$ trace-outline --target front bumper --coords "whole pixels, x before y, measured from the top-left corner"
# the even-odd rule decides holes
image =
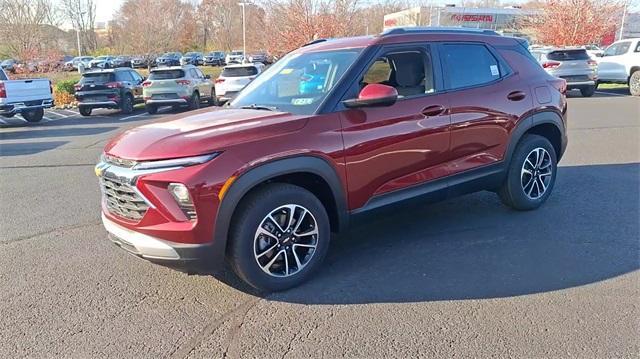
[[[102,214],[102,221],[105,228],[109,234],[109,239],[120,248],[135,256],[163,265],[180,269],[195,270],[204,266],[206,259],[211,256],[212,244],[185,244],[169,242],[158,238],[134,231],[119,225],[112,221]]]

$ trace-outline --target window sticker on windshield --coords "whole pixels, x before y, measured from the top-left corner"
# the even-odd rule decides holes
[[[285,75],[291,74],[294,70],[295,69],[289,68],[285,68],[280,71],[280,74]]]
[[[495,65],[491,65],[490,68],[492,76],[497,76],[499,75],[499,71],[497,66]]]
[[[299,106],[309,105],[312,104],[314,99],[312,98],[296,98],[292,99],[292,105]]]

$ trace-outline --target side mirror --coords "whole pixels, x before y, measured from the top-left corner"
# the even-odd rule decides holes
[[[596,53],[595,56],[598,57],[604,57],[604,54],[602,53]]]
[[[379,107],[390,106],[396,103],[398,96],[397,90],[393,87],[387,85],[377,84],[367,84],[360,92],[357,98],[343,101],[343,104],[348,108],[373,107]]]
[[[205,79],[211,79],[211,76],[209,75],[205,75]]]

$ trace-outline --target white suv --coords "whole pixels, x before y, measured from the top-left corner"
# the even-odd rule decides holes
[[[247,85],[264,70],[265,66],[260,63],[253,63],[251,64],[245,64],[229,65],[224,68],[220,76],[215,81],[215,92],[218,98],[218,103],[223,103],[232,99]]]
[[[636,96],[640,96],[640,38],[626,39],[615,42],[606,49],[601,57],[598,57],[598,83],[623,83],[628,84],[632,95]]]

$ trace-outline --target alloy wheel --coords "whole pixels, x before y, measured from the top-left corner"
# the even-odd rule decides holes
[[[546,149],[539,147],[537,147],[528,154],[521,168],[521,186],[526,196],[530,199],[535,200],[541,198],[546,192],[550,184],[553,172],[552,160],[550,155]]]
[[[277,208],[263,218],[255,233],[254,240],[254,257],[260,268],[270,276],[279,277],[288,277],[299,273],[311,260],[316,252],[319,235],[317,221],[311,212],[303,206],[292,204],[288,204]]]

